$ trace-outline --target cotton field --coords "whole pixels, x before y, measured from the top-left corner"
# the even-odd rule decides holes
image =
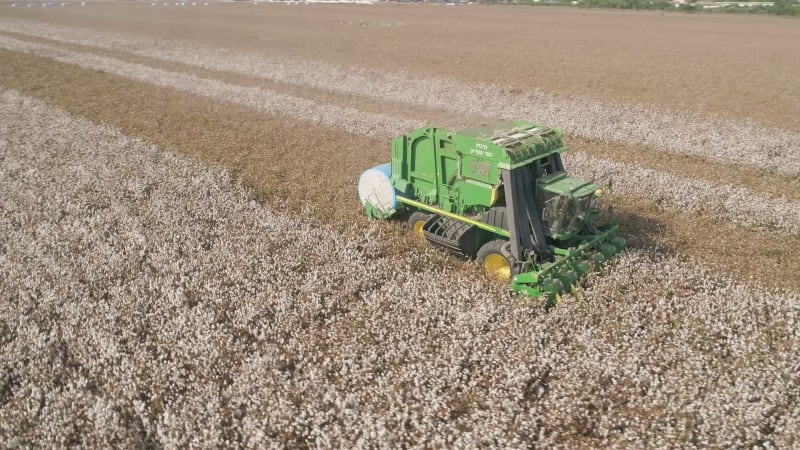
[[[643,91],[640,98],[613,100],[613,82],[593,96],[541,72],[540,87],[519,82],[514,73],[526,70],[521,58],[499,73],[378,64],[384,57],[407,58],[413,46],[405,31],[452,13],[444,41],[481,25],[475,12],[417,5],[325,5],[310,13],[283,5],[217,5],[212,9],[159,10],[136,4],[63,11],[19,11],[0,17],[0,357],[0,440],[5,447],[330,448],[643,448],[791,448],[800,445],[800,294],[798,243],[800,215],[800,124],[768,119],[779,113],[725,112],[726,94],[716,89],[682,110]],[[608,185],[630,248],[551,309],[541,300],[512,295],[472,264],[416,242],[402,222],[367,221],[354,187],[361,170],[388,160],[391,138],[432,121],[454,128],[497,117],[532,119],[562,128],[573,149],[564,159],[570,173]],[[567,12],[528,7],[511,18],[506,7],[476,7],[497,21],[558,21],[568,28],[590,16],[606,24],[659,20],[634,13]],[[359,48],[325,53],[334,42],[368,39],[383,53],[371,67]],[[731,28],[775,26],[774,40],[793,41],[778,19],[732,18]],[[403,23],[396,27],[339,27],[364,16],[363,23]],[[479,60],[457,49],[458,64],[472,68]],[[724,70],[699,59],[684,69]],[[642,68],[626,58],[634,86]],[[205,36],[195,41],[175,34],[177,29]],[[690,34],[704,28],[681,15]],[[304,48],[283,41],[302,36]],[[664,39],[672,28],[654,30]],[[702,44],[714,50],[715,37]]]

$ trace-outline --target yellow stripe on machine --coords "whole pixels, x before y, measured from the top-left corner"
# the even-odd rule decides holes
[[[509,232],[500,228],[492,226],[488,224],[456,214],[445,211],[417,201],[400,196],[397,196],[397,200],[402,203],[427,211],[467,223],[481,229],[506,237],[510,237]]]

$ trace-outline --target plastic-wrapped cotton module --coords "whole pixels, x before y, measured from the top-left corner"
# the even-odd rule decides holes
[[[368,201],[374,209],[382,213],[389,213],[395,210],[397,206],[397,198],[395,190],[391,183],[391,163],[387,163],[365,170],[360,176],[358,184],[358,192],[361,203],[365,206]]]

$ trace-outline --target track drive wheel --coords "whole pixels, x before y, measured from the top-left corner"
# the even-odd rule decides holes
[[[425,238],[423,232],[423,227],[426,222],[430,219],[431,215],[420,211],[416,211],[411,214],[408,220],[408,224],[409,230],[413,232],[420,240],[425,241]]]
[[[501,240],[493,240],[483,245],[479,250],[476,257],[476,262],[491,276],[504,281],[510,280],[512,273],[512,269],[514,265],[513,257],[503,250],[503,246],[509,241]]]

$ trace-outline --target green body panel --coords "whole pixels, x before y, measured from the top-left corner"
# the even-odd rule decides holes
[[[464,146],[447,131],[435,128],[423,128],[395,139],[392,145],[392,182],[395,189],[403,195],[415,198],[428,205],[435,205],[448,212],[464,213],[477,212],[490,206],[492,198],[492,191],[499,183],[499,170],[496,164],[463,151]]]
[[[421,128],[399,137],[392,141],[392,184],[400,194],[446,211],[464,215],[479,214],[492,206],[500,195],[497,191],[501,178],[500,169],[508,169],[550,161],[549,156],[565,151],[560,132],[548,127],[521,121],[501,121],[478,127],[452,132],[432,127]],[[570,188],[564,180],[557,186],[549,186],[548,191]]]
[[[558,130],[548,127],[528,122],[514,120],[510,121],[499,121],[473,128],[463,130],[453,133],[453,140],[459,148],[468,149],[469,154],[484,160],[495,162],[499,168],[509,169],[526,164],[535,159],[564,150],[561,134]]]
[[[366,201],[364,205],[365,210],[366,214],[369,219],[388,219],[396,213],[396,210],[393,209],[383,210],[380,208],[376,208],[370,201]]]

